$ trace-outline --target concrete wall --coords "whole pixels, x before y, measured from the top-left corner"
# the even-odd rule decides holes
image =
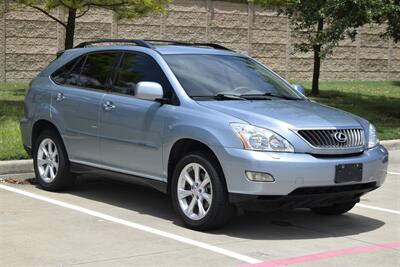
[[[265,11],[249,4],[206,0],[176,0],[169,6],[167,14],[158,14],[132,20],[116,21],[108,10],[93,10],[77,21],[75,43],[100,38],[157,38],[187,41],[217,42],[257,58],[288,79],[310,79],[312,75],[312,53],[293,53],[292,43],[296,37],[290,29],[286,18],[277,16],[273,11]],[[2,1],[0,5],[0,81],[22,81],[29,80],[53,59],[56,52],[63,48],[64,28],[39,12],[32,9],[6,3]],[[339,80],[363,79],[370,80],[400,79],[400,44],[395,44],[388,40],[381,39],[379,35],[382,31],[382,26],[372,25],[363,28],[355,43],[345,39],[323,63],[321,78]],[[65,20],[66,13],[61,8],[51,14]]]

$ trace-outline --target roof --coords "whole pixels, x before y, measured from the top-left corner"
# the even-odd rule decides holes
[[[108,50],[129,50],[136,51],[140,50],[147,49],[158,52],[160,54],[207,54],[230,55],[236,55],[237,53],[221,45],[212,43],[192,43],[176,41],[166,40],[153,40],[131,39],[103,39],[97,40],[84,42],[79,44],[75,47],[77,51],[78,50],[94,51],[107,49]],[[104,42],[106,45],[97,46],[93,46],[93,44],[99,44]]]

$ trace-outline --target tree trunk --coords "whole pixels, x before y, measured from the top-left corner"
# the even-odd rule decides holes
[[[320,75],[321,59],[321,44],[317,44],[313,46],[314,58],[314,63],[313,72],[312,85],[311,96],[315,96],[319,95],[319,79]],[[317,34],[319,34],[323,29],[323,19],[318,20],[317,30]]]
[[[73,44],[75,31],[76,11],[76,9],[73,9],[69,8],[68,11],[68,18],[66,27],[65,42],[65,49],[69,49],[73,48]]]

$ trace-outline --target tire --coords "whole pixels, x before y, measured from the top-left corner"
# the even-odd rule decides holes
[[[45,130],[38,137],[34,144],[33,155],[34,169],[37,181],[40,187],[49,191],[58,191],[66,189],[72,186],[75,182],[76,176],[70,173],[69,169],[70,163],[63,143],[58,133],[50,130]]]
[[[227,224],[234,214],[234,208],[228,201],[228,195],[222,171],[216,161],[215,157],[206,152],[197,151],[189,154],[180,159],[175,168],[172,176],[171,191],[173,205],[175,212],[179,215],[185,226],[191,229],[201,231],[211,230],[219,228]],[[198,168],[199,172],[197,186],[192,187],[187,179],[183,178],[185,173],[189,175],[194,185],[196,185],[196,179],[193,171]],[[193,201],[192,210],[193,213],[190,217],[190,207]],[[178,190],[183,193],[178,196]],[[208,173],[209,179],[206,179]]]
[[[345,213],[349,211],[355,206],[357,202],[347,202],[345,203],[341,203],[330,206],[324,207],[311,208],[312,211],[318,214],[327,215],[340,215]]]

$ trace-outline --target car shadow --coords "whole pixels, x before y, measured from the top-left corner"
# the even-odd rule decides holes
[[[385,224],[383,221],[350,212],[349,214],[334,217],[318,215],[313,213],[307,209],[299,209],[295,210],[281,211],[267,213],[259,212],[245,212],[238,216],[234,217],[230,223],[221,229],[208,232],[218,235],[222,235],[240,238],[258,240],[282,240],[311,239],[349,236],[372,231],[381,227]],[[171,204],[171,200],[169,196],[150,188],[144,186],[120,182],[102,177],[85,175],[78,178],[77,185],[66,193],[107,204],[170,221],[179,226],[183,226],[178,217],[174,212]]]

